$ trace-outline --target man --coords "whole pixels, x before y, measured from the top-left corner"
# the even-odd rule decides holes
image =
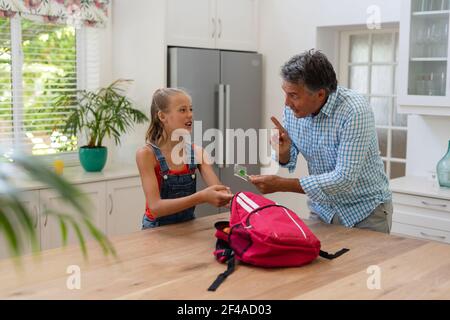
[[[325,55],[318,51],[312,50],[291,58],[280,70],[283,81],[282,88],[285,93],[285,105],[283,121],[284,128],[275,117],[271,118],[280,134],[273,145],[277,151],[279,164],[293,172],[296,166],[297,158],[299,151],[308,163],[309,176],[291,179],[274,175],[260,176],[253,176],[249,179],[262,193],[283,192],[305,193],[309,198],[308,203],[310,210],[326,223],[339,224],[349,227],[363,228],[386,233],[390,232],[392,217],[392,209],[391,194],[381,158],[379,153],[373,113],[365,97],[349,89],[337,85],[337,81],[335,71]]]

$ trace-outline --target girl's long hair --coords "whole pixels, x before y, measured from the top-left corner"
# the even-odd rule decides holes
[[[175,88],[162,88],[156,90],[153,95],[151,104],[150,113],[151,123],[147,131],[145,139],[147,143],[151,143],[157,145],[162,141],[166,139],[164,136],[164,125],[160,120],[158,116],[159,111],[167,113],[169,110],[170,97],[180,94],[186,95],[187,97],[191,98],[189,94],[185,91],[181,89]]]

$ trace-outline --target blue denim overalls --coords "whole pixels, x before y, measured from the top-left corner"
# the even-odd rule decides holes
[[[160,195],[161,199],[173,199],[188,196],[194,194],[196,191],[196,173],[197,165],[195,162],[195,157],[193,145],[189,144],[185,145],[190,149],[190,156],[189,173],[187,174],[173,175],[169,174],[169,167],[160,149],[156,145],[150,144],[160,165],[161,182],[160,191]],[[194,212],[195,206],[177,213],[161,217],[151,220],[144,214],[142,225],[142,229],[152,228],[156,227],[190,220],[195,218]]]

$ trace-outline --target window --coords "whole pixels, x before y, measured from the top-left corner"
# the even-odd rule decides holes
[[[396,73],[398,61],[398,48],[399,42],[398,29],[382,29],[381,30],[347,31],[341,33],[340,72],[340,82],[366,96],[374,112],[380,152],[384,163],[386,172],[389,178],[394,178],[404,176],[406,167],[407,123],[407,115],[397,113],[397,102]]]
[[[86,28],[77,29],[69,25],[53,24],[15,17],[11,19],[0,17],[0,144],[3,150],[8,149],[20,149],[35,155],[44,155],[75,151],[77,147],[75,137],[65,137],[62,132],[69,109],[63,107],[57,108],[52,105],[58,95],[63,94],[76,95],[76,90],[84,88],[88,85],[95,86],[92,79],[98,79],[98,77],[85,77],[89,74],[98,73],[98,59],[93,59],[85,53],[96,50],[85,50]]]

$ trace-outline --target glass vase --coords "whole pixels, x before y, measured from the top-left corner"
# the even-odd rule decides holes
[[[436,168],[438,180],[441,187],[445,187],[450,188],[450,140],[449,140],[447,153],[444,156],[438,163]]]

